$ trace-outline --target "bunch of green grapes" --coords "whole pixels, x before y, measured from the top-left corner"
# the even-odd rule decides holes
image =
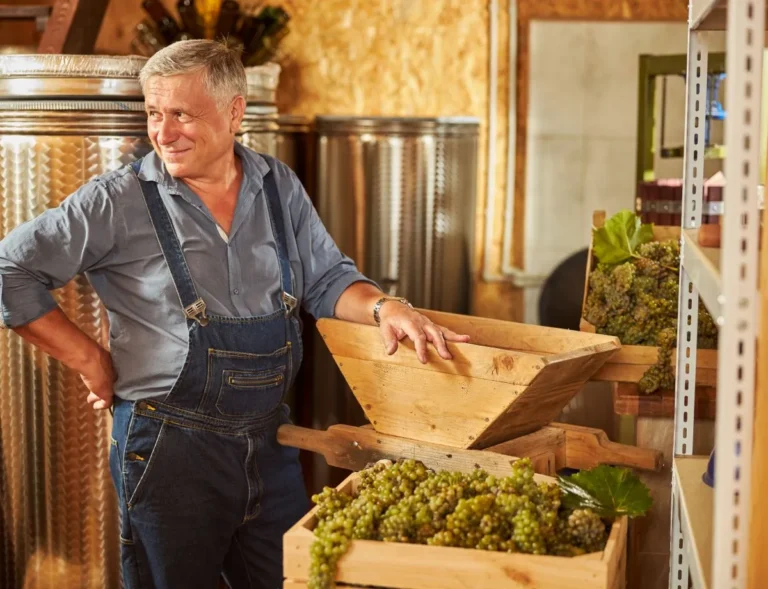
[[[569,556],[602,550],[607,537],[605,523],[590,510],[571,511],[561,508],[561,489],[557,484],[536,482],[530,458],[513,461],[509,477],[496,477],[478,468],[469,474],[444,471],[435,473],[416,460],[402,460],[392,464],[379,463],[361,472],[357,495],[353,497],[327,488],[312,499],[318,505],[315,538],[311,551],[309,589],[333,588],[337,564],[352,540],[362,539],[446,546],[496,551]]]
[[[674,370],[670,362],[676,343],[680,255],[679,241],[674,240],[641,244],[631,261],[616,265],[598,264],[590,274],[588,294],[584,312],[584,318],[597,328],[598,333],[615,336],[625,345],[637,345],[658,346],[660,351],[657,363],[646,372],[638,384],[640,390],[645,393],[674,387]],[[699,308],[698,347],[712,349],[717,347],[717,328],[711,316],[701,302]]]

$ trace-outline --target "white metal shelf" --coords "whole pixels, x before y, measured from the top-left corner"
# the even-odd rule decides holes
[[[720,274],[720,248],[702,247],[698,245],[697,229],[685,229],[683,233],[683,255],[682,264],[689,278],[693,283],[701,298],[718,326],[723,324],[722,307],[722,282]]]
[[[691,0],[690,5],[690,20],[689,22],[691,30],[717,30],[722,31],[726,29],[727,11],[728,0]],[[732,0],[738,2],[743,0]]]
[[[690,5],[690,29],[701,31],[726,31],[728,9],[729,5],[741,5],[746,4],[745,0],[691,0]]]
[[[683,240],[677,339],[674,462],[670,578],[671,589],[688,589],[689,577],[698,588],[746,589],[750,530],[757,327],[758,323],[758,244],[759,212],[761,95],[767,0],[690,0],[686,86],[686,120],[682,220]],[[726,30],[726,89],[729,113],[725,125],[725,178],[722,244],[720,251],[699,247],[697,237],[703,206],[704,121],[706,116],[708,51],[705,30]],[[719,325],[718,359],[715,490],[708,490],[700,478],[706,467],[706,459],[689,457],[693,447],[698,315],[700,296]]]
[[[678,501],[684,545],[694,589],[707,589],[711,587],[714,499],[714,491],[703,483],[702,476],[707,469],[708,457],[688,456],[674,458],[673,475],[678,496]]]

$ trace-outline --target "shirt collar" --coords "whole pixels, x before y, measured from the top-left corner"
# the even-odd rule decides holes
[[[143,180],[153,181],[166,188],[169,193],[178,196],[183,196],[183,192],[187,187],[169,173],[164,163],[154,150],[144,157],[138,176]],[[263,178],[270,169],[265,160],[257,153],[245,147],[238,142],[234,142],[235,153],[240,157],[243,168],[243,185],[240,190],[249,186],[257,193],[263,186]]]

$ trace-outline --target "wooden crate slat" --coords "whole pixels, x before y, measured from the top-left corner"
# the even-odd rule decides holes
[[[340,560],[337,578],[339,583],[353,586],[370,585],[384,588],[405,589],[465,589],[469,587],[493,587],[497,589],[518,589],[534,587],[538,589],[619,589],[623,586],[622,571],[626,546],[627,518],[619,518],[613,525],[604,551],[587,557],[571,558],[501,553],[467,549],[365,541],[353,541],[347,554]],[[316,523],[313,510],[284,535],[284,576],[297,588],[308,579],[310,547],[314,537],[311,531]],[[354,473],[336,488],[351,493],[358,475]]]

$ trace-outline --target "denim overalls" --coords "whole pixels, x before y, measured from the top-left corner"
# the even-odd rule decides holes
[[[272,314],[246,318],[207,316],[204,301],[199,298],[170,218],[154,182],[139,181],[163,253],[188,320],[189,344],[185,365],[168,395],[134,403],[115,398],[110,470],[119,498],[121,521],[121,556],[125,589],[215,589],[221,572],[233,588],[281,589],[282,585],[282,535],[309,509],[296,449],[280,446],[276,440],[277,427],[290,421],[283,397],[294,379],[303,355],[299,324],[293,313],[297,303],[293,295],[282,210],[272,170],[264,177],[264,189],[276,242],[282,286],[282,309]],[[140,161],[131,165],[138,175]]]

